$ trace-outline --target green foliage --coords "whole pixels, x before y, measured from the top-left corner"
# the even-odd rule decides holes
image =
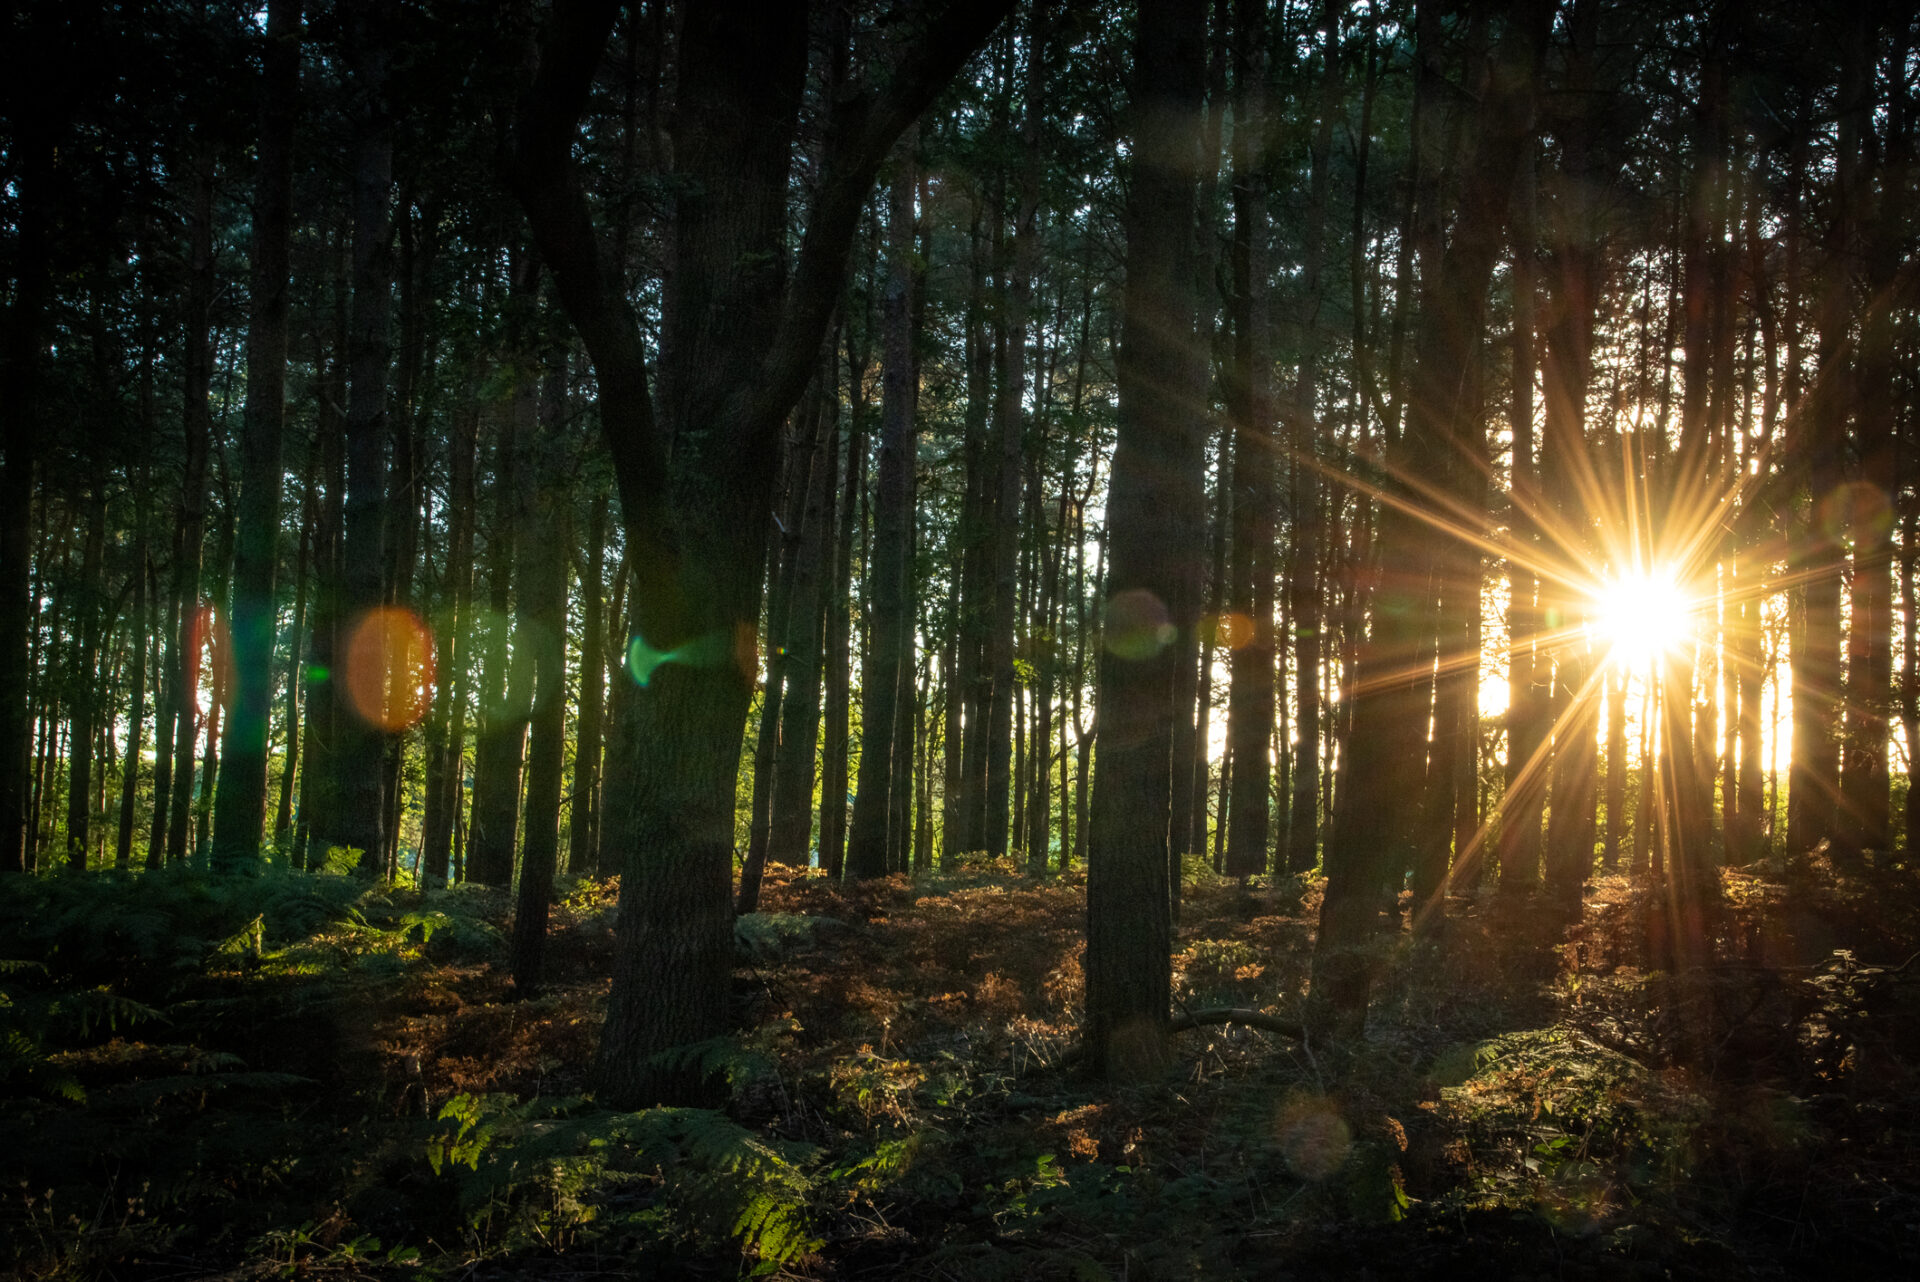
[[[56,982],[148,993],[161,992],[222,954],[259,956],[264,949],[301,939],[345,916],[372,892],[365,882],[270,867],[257,872],[218,875],[183,864],[152,871],[109,870],[47,878],[15,878],[0,905],[0,955],[39,959]]]
[[[50,985],[44,963],[14,960],[0,962],[0,1090],[23,1087],[32,1092],[82,1103],[86,1094],[78,1081],[52,1059],[50,1043],[88,1039],[103,1031],[112,1033],[142,1023],[166,1019],[159,1010],[104,989],[63,990]]]
[[[633,1112],[602,1111],[580,1097],[518,1103],[506,1095],[462,1096],[450,1100],[438,1113],[442,1127],[429,1138],[425,1153],[436,1174],[457,1178],[461,1206],[474,1230],[508,1247],[536,1236],[548,1241],[597,1222],[667,1244],[683,1242],[706,1249],[730,1240],[756,1260],[755,1275],[775,1270],[818,1248],[809,1228],[806,1200],[816,1183],[805,1169],[817,1156],[812,1146],[770,1142],[714,1110],[662,1107]],[[641,1210],[608,1214],[614,1195],[637,1182],[651,1187],[653,1202]]]
[[[834,918],[790,913],[753,913],[735,917],[734,934],[736,951],[741,958],[755,964],[770,965],[784,960],[794,952],[814,945],[822,934],[844,927],[844,923]]]

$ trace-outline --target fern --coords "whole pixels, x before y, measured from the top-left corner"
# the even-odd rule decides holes
[[[459,1196],[471,1215],[512,1201],[516,1185],[531,1181],[553,1184],[591,1174],[597,1183],[618,1184],[621,1172],[652,1169],[661,1185],[664,1203],[677,1214],[653,1220],[658,1229],[708,1245],[730,1240],[759,1261],[758,1273],[780,1267],[818,1248],[809,1226],[806,1202],[816,1183],[805,1168],[818,1157],[813,1146],[770,1142],[716,1111],[690,1108],[659,1108],[633,1112],[602,1112],[580,1097],[517,1104],[504,1095],[457,1096],[440,1110],[440,1121],[453,1124],[429,1140],[426,1155],[437,1174],[464,1167]]]
[[[693,1077],[702,1082],[716,1078],[723,1078],[731,1089],[773,1072],[776,1066],[769,1055],[745,1045],[735,1037],[723,1036],[665,1049],[648,1058],[649,1066],[665,1073]]]
[[[821,934],[844,925],[838,919],[788,913],[753,913],[735,917],[734,936],[736,951],[744,960],[757,964],[771,964],[782,960],[799,950],[813,945]]]

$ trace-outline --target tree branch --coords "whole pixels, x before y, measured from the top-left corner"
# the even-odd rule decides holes
[[[602,433],[613,463],[624,515],[630,527],[667,496],[666,448],[655,425],[640,327],[620,288],[621,276],[600,243],[571,153],[593,78],[620,8],[618,0],[558,0],[532,85],[522,99],[516,131],[502,160],[503,177],[527,215],[535,243],[553,276],[559,299],[591,356],[599,384]]]
[[[869,88],[835,104],[827,126],[821,173],[780,323],[749,407],[755,422],[782,416],[798,398],[817,358],[819,338],[836,302],[855,228],[879,168],[901,133],[922,114],[1013,6],[1014,0],[952,0],[922,28],[895,60],[884,87]]]

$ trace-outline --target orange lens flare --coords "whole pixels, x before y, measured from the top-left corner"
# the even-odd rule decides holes
[[[402,607],[380,607],[365,614],[353,628],[346,647],[344,680],[353,708],[365,721],[391,733],[405,731],[424,717],[432,694],[436,671],[433,636],[423,621]]]
[[[1227,612],[1219,615],[1215,625],[1215,639],[1220,646],[1230,650],[1236,650],[1248,644],[1253,640],[1255,628],[1253,619],[1243,613]]]

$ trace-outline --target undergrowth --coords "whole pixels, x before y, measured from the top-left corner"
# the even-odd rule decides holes
[[[1620,878],[1597,881],[1578,918],[1492,895],[1453,901],[1444,929],[1387,946],[1364,1042],[1320,1046],[1233,1024],[1181,1033],[1177,1071],[1162,1082],[1113,1090],[1076,1074],[1084,888],[1077,877],[1035,883],[1002,867],[839,888],[808,872],[771,871],[759,913],[736,924],[735,1035],[671,1052],[661,1067],[728,1084],[722,1107],[608,1110],[587,1075],[604,1006],[617,885],[589,880],[562,886],[553,914],[555,984],[537,1001],[516,1000],[500,969],[510,904],[501,890],[391,890],[336,873],[220,878],[189,870],[14,880],[0,903],[0,1146],[26,1182],[0,1185],[0,1269],[27,1278],[121,1276],[157,1268],[245,1277],[517,1277],[531,1273],[1072,1278],[1474,1271],[1709,1276],[1810,1266],[1835,1248],[1890,1266],[1913,1255],[1915,1127],[1905,1106],[1920,1056],[1920,977],[1905,961],[1920,907],[1893,870],[1840,873],[1820,862],[1727,873],[1707,966],[1677,974],[1658,969],[1659,895]],[[1293,1017],[1306,985],[1318,883],[1241,884],[1191,875],[1173,945],[1175,1012],[1216,1005]]]

